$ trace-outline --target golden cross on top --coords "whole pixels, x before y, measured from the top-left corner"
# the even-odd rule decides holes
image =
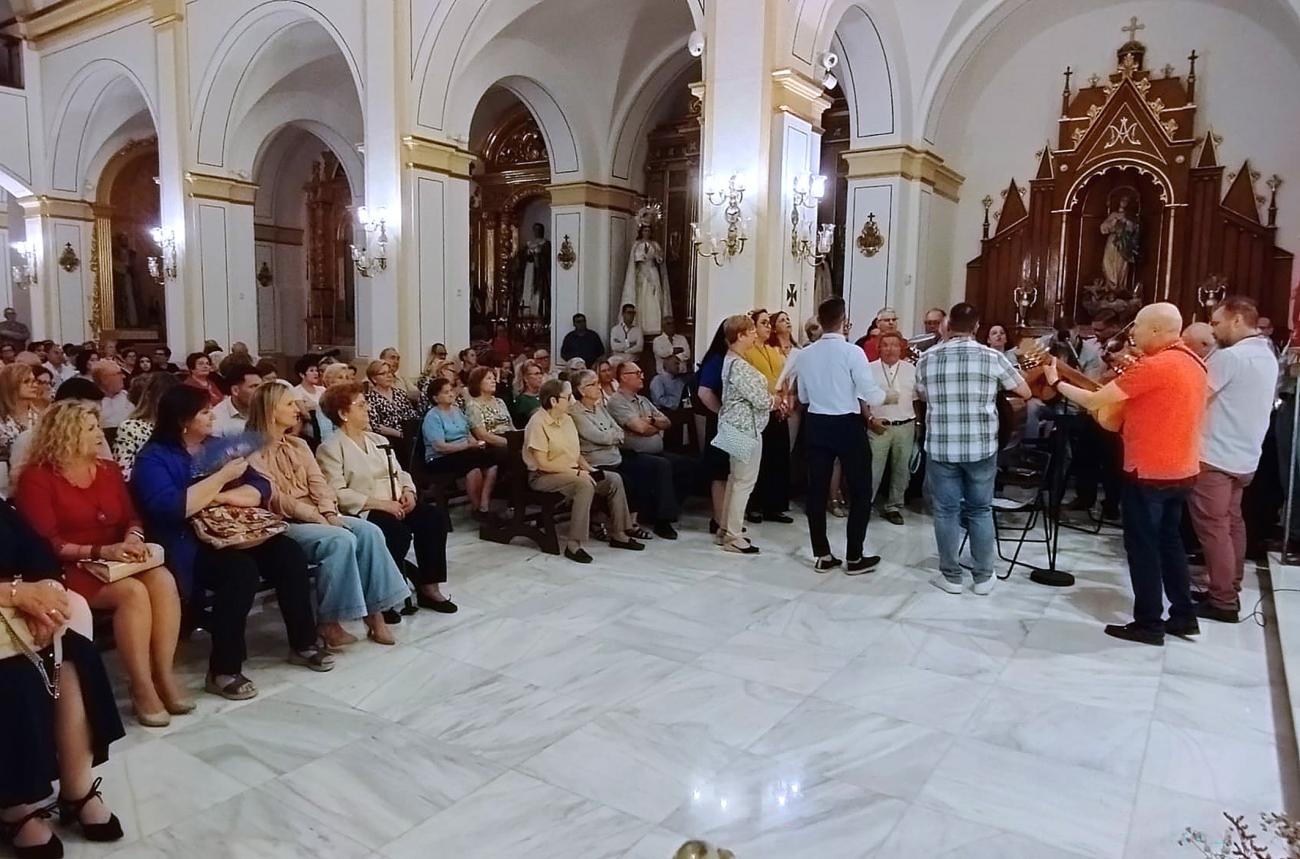
[[[1139,23],[1139,19],[1135,16],[1132,16],[1129,26],[1121,28],[1121,31],[1129,34],[1129,41],[1136,41],[1136,36],[1138,31],[1146,29],[1145,25]]]

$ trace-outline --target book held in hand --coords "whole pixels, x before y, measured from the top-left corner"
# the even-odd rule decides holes
[[[145,543],[148,553],[146,560],[135,562],[107,561],[82,561],[80,566],[106,583],[111,583],[163,565],[164,561],[164,551],[161,545],[154,543]]]

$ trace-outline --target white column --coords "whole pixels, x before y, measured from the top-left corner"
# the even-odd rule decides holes
[[[383,210],[387,215],[385,227],[389,244],[390,264],[385,271],[374,271],[370,277],[357,277],[357,354],[363,357],[376,357],[385,347],[397,345],[412,336],[410,318],[417,301],[408,269],[392,260],[394,255],[408,262],[414,257],[404,247],[407,231],[403,222],[402,179],[399,130],[402,126],[399,111],[406,97],[400,86],[408,76],[399,74],[407,33],[397,33],[398,4],[390,0],[365,0],[365,85],[368,96],[363,99],[365,202],[371,213]]]
[[[182,356],[202,344],[204,337],[201,317],[200,270],[196,259],[187,253],[187,226],[193,219],[187,205],[185,182],[189,122],[188,79],[188,62],[182,17],[177,11],[157,15],[153,21],[158,67],[158,126],[161,227],[175,235],[178,276],[166,279],[164,286],[166,337],[174,355]]]
[[[421,366],[430,345],[442,341],[452,353],[469,346],[470,297],[469,292],[469,166],[474,156],[449,144],[409,136],[403,140],[403,170],[406,205],[409,221],[399,260],[409,309],[401,315],[401,339],[396,341],[411,367]]]
[[[0,261],[10,261],[13,255],[10,245],[11,243],[9,225],[9,196],[6,192],[0,191],[0,246],[3,250]],[[0,308],[7,307],[15,307],[15,289],[11,274],[12,261],[0,271]],[[33,329],[33,337],[40,337]],[[26,321],[26,316],[20,317]]]
[[[203,339],[211,338],[227,348],[236,340],[255,345],[258,341],[258,304],[255,275],[253,204],[257,186],[232,179],[191,173],[187,180],[188,231],[192,282],[199,286],[195,292],[198,327]]]
[[[36,282],[30,288],[31,314],[30,326],[34,334],[44,332],[41,336],[62,341],[80,342],[91,337],[91,320],[94,279],[89,263],[92,255],[94,216],[88,202],[45,197],[29,197],[18,200],[26,215],[26,235],[34,243],[36,252]],[[71,271],[66,270],[57,262],[68,245],[77,259]]]

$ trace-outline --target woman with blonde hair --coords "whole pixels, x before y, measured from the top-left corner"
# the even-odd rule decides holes
[[[723,502],[725,519],[715,539],[727,551],[743,554],[756,554],[760,551],[744,534],[745,507],[757,481],[762,455],[762,433],[767,424],[774,401],[765,376],[743,358],[757,341],[757,328],[750,316],[741,314],[726,318],[722,328],[728,347],[722,369],[722,394],[718,419],[719,431],[712,444],[729,453],[730,467]]]
[[[267,446],[252,456],[252,465],[272,483],[271,509],[289,521],[287,534],[306,551],[309,562],[319,565],[316,582],[318,631],[328,647],[337,649],[358,640],[344,629],[341,622],[364,617],[369,639],[388,646],[396,643],[383,617],[383,611],[400,606],[411,593],[388,551],[382,530],[364,519],[340,515],[337,496],[323,475],[307,443],[289,434],[300,418],[297,402],[289,388],[281,385],[263,385],[254,396],[247,429],[264,434]]]
[[[33,427],[47,403],[42,399],[32,368],[26,364],[16,363],[0,367],[0,459],[7,460],[13,442],[22,431]]]
[[[180,624],[180,604],[175,578],[163,565],[108,584],[81,567],[84,561],[141,561],[148,556],[142,524],[117,463],[98,457],[103,438],[96,407],[82,400],[64,400],[52,406],[39,423],[16,492],[16,508],[51,545],[62,565],[68,587],[85,598],[92,609],[112,612],[116,645],[130,682],[130,693],[137,720],[146,727],[168,726],[171,716],[192,712],[195,705],[184,697],[172,671]]]
[[[420,417],[418,408],[411,400],[404,389],[397,384],[397,378],[392,367],[385,361],[378,360],[368,363],[366,374],[369,385],[366,397],[372,431],[394,440],[404,440],[403,426],[408,422],[416,420]]]

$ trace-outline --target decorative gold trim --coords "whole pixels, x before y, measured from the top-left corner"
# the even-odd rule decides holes
[[[58,265],[66,272],[70,273],[74,272],[80,268],[81,261],[71,243],[67,241],[57,260]]]
[[[39,217],[55,219],[93,222],[95,218],[93,207],[86,201],[73,199],[52,197],[43,195],[18,198],[18,203],[23,209],[26,217]]]
[[[959,200],[959,192],[965,177],[945,165],[944,159],[931,151],[918,149],[908,145],[898,145],[865,150],[847,151],[842,155],[848,166],[848,179],[898,177],[927,185],[938,195],[955,202]]]
[[[108,18],[149,8],[151,0],[61,0],[18,20],[17,31],[22,38],[30,40],[39,50],[53,39],[92,29]]]
[[[820,130],[822,116],[833,102],[824,93],[824,89],[820,84],[789,68],[772,71],[774,109],[778,112],[784,112],[802,119]]]
[[[467,179],[470,175],[470,167],[477,159],[473,153],[445,143],[422,137],[412,135],[401,138],[404,152],[403,165],[408,168],[443,174],[455,178]]]
[[[551,198],[551,206],[581,206],[632,214],[640,208],[640,200],[636,192],[630,189],[590,182],[552,184],[546,186]]]
[[[106,209],[102,210],[97,209],[95,222],[92,233],[92,252],[91,267],[94,274],[94,300],[98,305],[98,313],[97,320],[101,330],[111,330],[116,327],[115,314],[115,285],[113,281],[112,262],[112,228],[111,217]]]
[[[870,212],[859,235],[855,241],[855,245],[860,253],[867,258],[876,257],[885,244],[885,239],[878,226],[874,212]]]
[[[565,234],[556,257],[556,259],[563,270],[571,270],[576,262],[577,256],[569,235]]]
[[[259,185],[230,177],[188,172],[186,173],[187,193],[189,197],[253,206]]]

